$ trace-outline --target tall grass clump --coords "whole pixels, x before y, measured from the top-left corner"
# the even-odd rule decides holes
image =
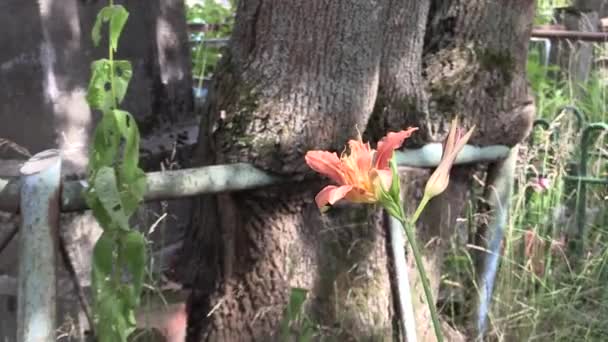
[[[491,341],[608,341],[608,208],[608,186],[602,184],[588,185],[585,207],[584,244],[582,253],[575,253],[569,246],[578,230],[574,206],[580,199],[576,183],[566,179],[576,173],[580,156],[582,127],[567,105],[580,109],[584,120],[582,126],[591,122],[606,122],[608,118],[606,79],[597,70],[593,71],[587,81],[577,84],[570,80],[567,70],[561,70],[556,66],[546,66],[540,59],[540,54],[532,50],[529,56],[527,75],[535,96],[538,118],[548,121],[548,129],[537,126],[528,141],[521,144],[509,219],[500,253],[501,257],[489,317],[489,327],[484,339]],[[477,303],[476,292],[480,261],[489,253],[476,235],[478,228],[490,218],[487,214],[480,214],[484,181],[479,177],[473,188],[467,214],[461,220],[460,234],[454,238],[452,251],[447,257],[439,301],[443,315],[454,325],[471,332]],[[608,178],[608,139],[605,132],[595,135],[589,150],[588,176]],[[537,22],[550,21],[541,16],[551,11],[542,11],[543,6],[554,7],[553,1],[540,1],[541,15]]]

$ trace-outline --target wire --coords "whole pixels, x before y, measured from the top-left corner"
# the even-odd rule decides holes
[[[14,226],[10,232],[8,234],[0,243],[0,254],[2,254],[2,253],[8,246],[17,234],[19,227],[18,225],[14,225]]]

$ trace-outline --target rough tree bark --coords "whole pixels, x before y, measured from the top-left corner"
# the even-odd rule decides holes
[[[479,127],[471,143],[480,145],[497,144],[515,145],[527,135],[533,118],[533,106],[524,75],[528,41],[534,10],[534,0],[471,1],[465,0],[441,1],[296,1],[256,0],[240,2],[232,41],[219,68],[201,126],[197,155],[199,165],[242,161],[302,181],[297,185],[200,198],[184,256],[190,271],[195,269],[189,308],[189,341],[233,341],[273,340],[292,285],[310,289],[310,311],[320,324],[335,327],[330,333],[344,340],[392,340],[392,302],[385,250],[386,236],[380,214],[347,204],[321,218],[312,201],[321,184],[301,178],[306,174],[303,156],[308,149],[327,149],[339,151],[348,138],[355,136],[356,126],[374,141],[387,131],[416,125],[422,129],[411,144],[442,140],[447,132],[447,124],[456,113],[464,119],[464,125]],[[417,229],[436,296],[439,285],[442,260],[455,222],[465,203],[472,170],[466,167],[455,168],[448,191],[431,202]],[[404,170],[404,188],[408,210],[414,209],[429,171]],[[433,340],[419,283],[415,287],[420,340]]]

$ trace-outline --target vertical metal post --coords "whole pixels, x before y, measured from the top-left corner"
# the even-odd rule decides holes
[[[570,248],[578,255],[582,254],[584,248],[586,217],[586,206],[587,202],[586,191],[587,184],[582,180],[587,177],[587,165],[589,158],[589,152],[588,150],[591,143],[591,134],[596,131],[608,130],[608,124],[604,123],[591,123],[583,131],[581,139],[581,152],[580,162],[578,170],[577,193],[576,202],[576,220],[577,230],[575,238],[570,242]]]
[[[499,260],[501,245],[504,236],[505,228],[508,222],[508,215],[512,193],[518,150],[516,145],[511,151],[508,157],[503,161],[498,162],[493,166],[497,168],[493,179],[490,179],[489,189],[486,200],[494,212],[494,217],[489,226],[488,232],[490,237],[488,249],[489,251],[485,259],[482,274],[479,280],[479,303],[477,311],[477,340],[481,341],[485,332],[487,321],[487,317],[492,298],[493,288],[499,264]]]
[[[59,223],[61,171],[61,159],[59,150],[47,150],[33,156],[21,169],[21,188],[20,203],[21,225],[19,239],[19,264],[17,320],[17,339],[21,342],[51,342],[56,340],[55,334],[56,324],[56,241]]]
[[[395,270],[395,279],[397,290],[397,300],[401,316],[400,323],[400,327],[407,342],[417,342],[415,316],[409,277],[408,269],[405,257],[405,240],[403,234],[403,227],[400,221],[389,215],[390,242]]]

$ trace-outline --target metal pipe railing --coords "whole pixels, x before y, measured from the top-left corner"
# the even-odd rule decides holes
[[[537,28],[532,30],[531,37],[539,38],[560,39],[566,40],[565,39],[581,41],[598,42],[608,42],[608,32],[596,32],[574,31],[554,29],[543,29]]]
[[[147,191],[144,197],[144,201],[153,201],[173,199],[213,193],[241,191],[289,182],[289,179],[267,173],[248,164],[236,163],[237,164],[217,165],[196,168],[179,170],[147,173]],[[438,143],[432,143],[421,148],[397,152],[396,156],[399,166],[420,167],[433,167],[438,165],[442,154],[442,146]],[[505,158],[509,152],[509,148],[501,145],[478,147],[466,145],[456,159],[456,164],[465,164],[479,162],[483,162]],[[61,212],[67,212],[78,211],[88,209],[82,194],[87,185],[85,180],[64,181],[61,199]],[[9,179],[0,179],[0,210],[15,213],[19,211],[19,196],[20,182],[17,178]]]
[[[608,42],[608,32],[595,32],[575,31],[556,29],[552,29],[534,28],[531,32],[531,38],[540,39],[551,39],[564,40],[568,39],[571,40],[595,42]],[[215,47],[219,47],[227,45],[229,38],[212,38],[202,40],[206,45],[211,44]],[[192,43],[197,43],[197,41],[193,39]],[[191,31],[195,33],[199,31]]]

